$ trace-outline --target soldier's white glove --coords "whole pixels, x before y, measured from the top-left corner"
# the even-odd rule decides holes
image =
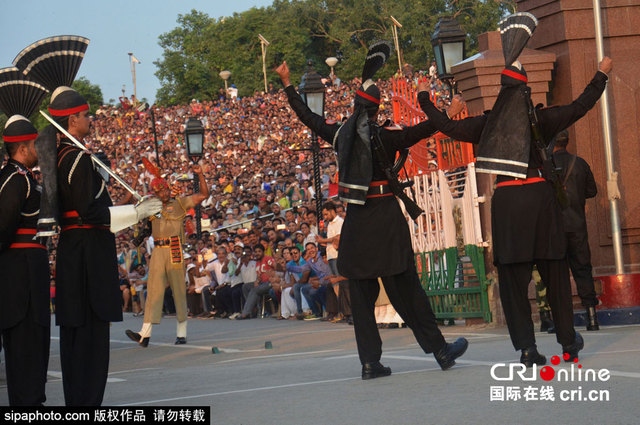
[[[137,214],[137,221],[139,221],[150,216],[160,213],[162,209],[163,205],[161,201],[157,197],[151,196],[146,196],[135,205],[135,207]]]
[[[143,199],[135,205],[126,205],[109,207],[111,219],[110,224],[110,229],[113,234],[119,231],[135,224],[139,221],[145,218],[158,213],[162,210],[162,203],[157,197],[148,197]]]

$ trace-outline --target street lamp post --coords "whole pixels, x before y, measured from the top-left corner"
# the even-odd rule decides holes
[[[190,117],[185,126],[185,141],[188,157],[196,164],[203,155],[204,135],[204,128],[200,120]],[[201,237],[201,210],[200,205],[195,206],[196,224],[196,232],[198,239]],[[200,189],[199,184],[199,178],[194,175],[194,193],[199,193]]]
[[[308,66],[307,71],[302,77],[299,87],[299,91],[304,101],[311,111],[324,118],[325,85],[322,82],[322,78],[315,70],[312,65],[311,61],[307,61]],[[320,229],[320,217],[322,210],[322,193],[319,155],[321,150],[317,134],[312,131],[312,146],[311,150],[312,154],[314,178],[314,187],[316,194],[316,209],[318,232]]]
[[[444,81],[449,86],[452,96],[455,92],[455,86],[452,81],[451,67],[464,59],[466,34],[461,28],[459,24],[455,18],[447,17],[442,17],[436,25],[435,30],[431,38],[431,42],[433,47],[438,73],[438,78]]]
[[[227,81],[230,77],[231,76],[231,72],[227,70],[224,70],[220,72],[219,75],[224,81],[225,87],[225,94],[226,94],[228,90]]]

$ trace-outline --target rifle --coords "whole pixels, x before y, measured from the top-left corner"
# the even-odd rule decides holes
[[[555,166],[553,157],[549,152],[549,148],[553,149],[555,141],[547,146],[544,141],[535,109],[532,102],[530,88],[526,86],[525,91],[528,109],[528,115],[530,123],[532,138],[543,162],[542,177],[550,181],[553,185],[559,204],[564,210],[568,205],[568,199],[562,183],[562,169]]]
[[[385,175],[392,193],[402,201],[406,210],[412,219],[416,220],[424,211],[404,192],[404,188],[413,186],[413,181],[399,182],[397,174],[393,170],[393,165],[387,155],[386,150],[380,138],[379,131],[379,126],[374,123],[369,123],[370,129],[371,144],[374,156],[376,157],[378,163]]]

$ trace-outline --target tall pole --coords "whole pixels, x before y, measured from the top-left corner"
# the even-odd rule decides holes
[[[132,67],[133,77],[134,96],[136,100],[136,103],[138,99],[137,96],[137,91],[136,80],[135,65],[135,61],[132,61],[133,69]]]
[[[160,168],[160,162],[158,150],[158,144],[155,119],[155,115],[153,110],[151,107],[149,110],[152,121],[152,126],[154,138],[156,157],[156,162],[159,168]]]
[[[392,30],[394,41],[395,47],[397,54],[399,69],[399,71],[402,75],[402,64],[401,53],[399,43],[397,28],[402,26],[399,21],[398,21],[392,16],[390,16],[391,21],[392,19],[393,25]]]
[[[312,159],[313,165],[314,183],[314,187],[316,194],[316,200],[317,232],[320,233],[320,219],[322,211],[323,196],[322,191],[322,182],[320,168],[320,147],[317,134],[314,132],[312,132]]]
[[[200,203],[195,206],[196,233],[197,237],[199,240],[201,237],[201,208]],[[194,173],[193,179],[194,181],[194,194],[200,193],[200,189],[199,176]],[[198,164],[198,158],[194,157],[192,160],[194,164]]]
[[[613,147],[611,137],[611,126],[608,99],[608,88],[606,88],[601,98],[601,109],[607,177],[607,182],[613,182],[617,185],[617,175],[613,160]],[[614,256],[616,270],[616,274],[624,274],[624,269],[620,223],[619,216],[617,198],[617,194],[608,193],[610,208],[610,215]],[[600,0],[593,0],[594,17],[595,25],[595,34],[598,62],[600,62],[604,56]]]
[[[131,64],[132,76],[134,92],[134,96],[137,103],[138,98],[137,97],[136,82],[135,65],[138,59],[134,57],[132,52],[128,53],[130,60]]]
[[[263,36],[260,34],[258,34],[258,37],[261,43],[262,55],[263,74],[264,78],[264,90],[266,94],[268,90],[267,84],[266,63],[266,49],[268,45],[269,47],[270,42]]]

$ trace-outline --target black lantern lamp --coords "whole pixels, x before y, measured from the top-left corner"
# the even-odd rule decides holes
[[[204,128],[200,120],[190,117],[186,124],[185,131],[185,140],[188,156],[195,164],[203,155],[204,133]]]
[[[455,18],[447,17],[442,17],[436,25],[435,30],[431,38],[439,78],[447,83],[453,92],[451,81],[453,77],[451,73],[451,67],[464,59],[466,35]]]
[[[204,128],[200,120],[190,117],[185,126],[185,141],[188,157],[192,160],[195,165],[203,155],[204,133]],[[198,239],[201,237],[201,208],[199,204],[195,208],[196,232]],[[199,193],[200,189],[199,178],[194,175],[194,193]]]
[[[302,77],[299,87],[299,91],[303,99],[312,112],[323,117],[324,117],[324,107],[325,87],[322,82],[322,78],[314,69],[310,60],[307,63],[308,67],[307,72]]]
[[[322,82],[322,78],[314,69],[310,60],[307,63],[308,67],[307,71],[302,77],[301,82],[298,88],[301,95],[306,104],[312,112],[324,118],[325,87]],[[317,134],[312,131],[312,157],[313,163],[314,185],[316,200],[317,229],[320,233],[320,219],[322,211],[322,185],[320,169],[320,147]]]

